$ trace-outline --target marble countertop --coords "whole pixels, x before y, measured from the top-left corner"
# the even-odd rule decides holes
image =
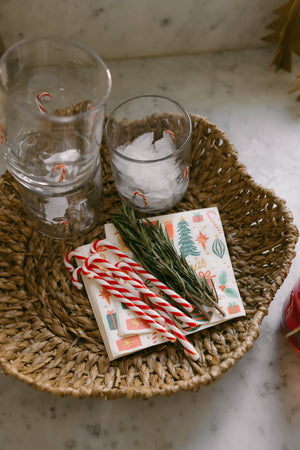
[[[6,49],[20,39],[41,36],[57,36],[76,40],[94,50],[104,58],[136,58],[142,56],[173,55],[221,50],[260,47],[265,46],[260,37],[267,34],[265,26],[277,17],[272,12],[282,4],[282,0],[230,0],[229,4],[223,0],[175,0],[171,2],[158,0],[128,0],[124,3],[117,0],[51,0],[51,8],[47,0],[39,0],[37,8],[37,0],[2,0],[0,18],[0,48],[1,50],[1,38]]]
[[[268,316],[262,322],[260,335],[252,349],[213,385],[201,388],[198,393],[182,392],[167,398],[158,397],[146,401],[122,399],[109,402],[101,399],[87,399],[59,398],[35,390],[15,379],[0,374],[0,450],[60,450],[65,449],[88,450],[120,449],[197,450],[205,447],[216,450],[250,450],[254,449],[299,450],[300,434],[300,356],[289,346],[280,329],[282,305],[300,274],[300,243],[287,279],[271,304]],[[143,93],[154,93],[168,96],[182,103],[190,112],[206,116],[225,132],[238,151],[240,160],[257,183],[274,190],[277,195],[286,201],[293,214],[296,225],[300,228],[300,104],[295,101],[296,96],[287,93],[296,76],[298,61],[294,61],[293,73],[277,72],[268,68],[273,50],[264,49],[151,59],[134,59],[107,62],[112,74],[113,88],[108,107],[109,111],[122,100]]]

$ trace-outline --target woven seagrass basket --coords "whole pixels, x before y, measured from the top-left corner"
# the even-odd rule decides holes
[[[149,397],[157,395],[168,395],[181,390],[196,390],[202,385],[213,383],[250,349],[259,333],[259,326],[275,294],[287,275],[295,253],[298,231],[284,202],[272,192],[256,184],[239,161],[236,151],[223,133],[205,118],[191,114],[193,124],[191,177],[188,192],[173,212],[215,206],[219,209],[236,278],[246,312],[246,317],[233,320],[194,334],[189,337],[201,356],[198,362],[191,361],[177,344],[166,344],[110,362],[108,358],[85,291],[79,291],[72,285],[69,274],[64,267],[63,258],[67,251],[94,239],[104,237],[103,225],[108,221],[110,213],[120,206],[120,200],[114,186],[109,165],[105,141],[101,147],[104,187],[104,207],[102,216],[96,228],[85,237],[74,242],[57,241],[44,237],[37,232],[24,212],[11,176],[7,173],[0,178],[0,291],[0,362],[4,372],[25,382],[39,390],[62,396],[118,398],[123,397]]]

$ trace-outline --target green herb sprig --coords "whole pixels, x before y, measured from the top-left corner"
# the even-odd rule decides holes
[[[132,252],[137,261],[148,271],[199,309],[209,321],[209,316],[203,306],[215,307],[224,317],[224,313],[218,304],[218,297],[214,285],[212,290],[205,277],[199,277],[195,271],[188,263],[183,255],[176,250],[166,231],[159,222],[155,226],[150,220],[139,218],[131,207],[124,203],[123,204],[120,211],[110,216],[110,219],[120,234],[124,242]]]

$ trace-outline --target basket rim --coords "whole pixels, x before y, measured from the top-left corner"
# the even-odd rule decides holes
[[[236,170],[240,173],[250,186],[256,189],[260,186],[265,196],[280,204],[281,210],[287,221],[289,232],[291,238],[287,246],[286,253],[287,259],[280,273],[276,278],[276,284],[272,287],[273,291],[273,296],[269,298],[267,307],[265,304],[257,307],[255,314],[251,318],[249,324],[249,333],[241,343],[239,350],[235,352],[234,357],[230,355],[219,364],[212,368],[209,375],[205,374],[197,373],[196,363],[191,365],[195,370],[193,377],[186,379],[180,379],[176,384],[160,387],[139,386],[123,386],[115,387],[110,384],[110,376],[114,376],[113,373],[107,377],[107,384],[102,388],[91,386],[81,386],[80,389],[69,386],[51,385],[36,375],[34,368],[27,367],[27,372],[18,370],[5,356],[6,352],[2,347],[2,341],[1,337],[2,327],[0,323],[0,364],[3,371],[6,375],[12,376],[41,391],[46,391],[52,394],[60,396],[71,395],[76,398],[89,397],[101,397],[107,399],[115,399],[123,397],[132,398],[138,397],[149,398],[158,395],[169,395],[182,390],[187,391],[193,391],[199,389],[201,384],[206,385],[215,381],[231,367],[252,347],[259,334],[259,326],[268,312],[268,306],[274,297],[276,292],[284,281],[288,273],[293,259],[295,255],[295,247],[299,236],[299,232],[296,226],[293,222],[293,216],[290,210],[287,208],[285,200],[280,199],[273,190],[265,188],[255,182],[248,172],[246,166],[238,160],[238,152],[229,140],[225,133],[219,129],[216,125],[204,116],[194,114],[190,114],[191,119],[194,127],[199,122],[203,123],[207,126],[218,131],[220,137],[228,146],[230,153],[235,160],[236,164]],[[117,362],[111,362],[110,365],[114,373],[118,372],[118,359]],[[157,353],[157,348],[153,347],[152,355]],[[119,377],[126,376],[119,373]],[[2,181],[5,175],[0,176]],[[227,322],[221,325],[227,326]],[[73,345],[78,345],[75,341]],[[101,375],[104,379],[106,375]],[[222,212],[222,206],[219,211]]]

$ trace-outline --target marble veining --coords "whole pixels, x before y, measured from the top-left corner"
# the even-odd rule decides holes
[[[259,47],[266,45],[260,38],[268,33],[264,27],[276,18],[272,13],[275,8],[282,4],[282,0],[230,0],[230,2],[222,0],[173,0],[172,2],[156,0],[128,0],[124,2],[117,0],[86,0],[82,2],[78,0],[41,0],[37,2],[33,0],[1,0],[0,29],[6,48],[22,38],[45,35],[52,35],[74,39],[97,51],[104,59],[181,54]]]
[[[157,397],[147,401],[123,399],[110,402],[99,399],[58,398],[35,390],[16,379],[0,374],[0,450],[83,450],[132,450],[137,449],[156,450],[196,450],[207,448],[218,450],[251,450],[255,449],[298,450],[300,439],[300,356],[289,346],[280,328],[282,305],[300,274],[300,255],[298,243],[296,257],[287,278],[271,305],[268,316],[262,322],[259,337],[250,351],[213,385],[200,388],[199,392],[182,392],[167,398]],[[255,181],[275,191],[278,196],[285,199],[294,216],[296,225],[300,228],[300,161],[299,156],[300,134],[300,103],[295,102],[295,96],[287,93],[300,65],[296,60],[293,73],[277,72],[267,68],[273,53],[268,49],[253,50],[178,57],[113,61],[109,64],[113,80],[113,88],[108,107],[109,112],[118,102],[135,95],[145,93],[158,93],[169,96],[183,103],[190,112],[206,116],[225,132],[237,149],[240,161],[244,163]]]

